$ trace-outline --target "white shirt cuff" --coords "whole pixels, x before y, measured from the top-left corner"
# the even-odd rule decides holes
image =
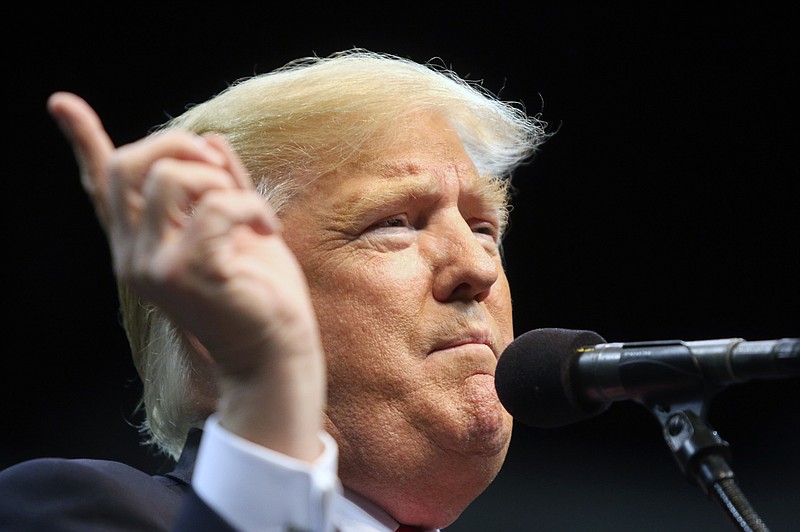
[[[337,476],[338,448],[334,440],[326,433],[319,434],[324,447],[322,455],[313,463],[297,460],[244,439],[223,428],[215,414],[206,421],[191,484],[198,496],[232,526],[243,531],[282,531],[294,529],[320,531],[332,530],[334,496],[341,493],[341,487]]]

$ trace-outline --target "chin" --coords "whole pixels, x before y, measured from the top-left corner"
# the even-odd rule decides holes
[[[501,459],[505,456],[510,442],[513,424],[512,417],[502,406],[492,385],[491,390],[484,387],[477,390],[473,389],[467,396],[467,410],[468,416],[467,429],[461,439],[466,446],[465,451],[469,450],[487,456],[501,455]]]
[[[498,457],[501,462],[505,458],[511,439],[511,427],[504,424],[491,431],[483,430],[471,432],[469,436],[469,447],[471,451],[479,455],[489,458],[494,457]]]

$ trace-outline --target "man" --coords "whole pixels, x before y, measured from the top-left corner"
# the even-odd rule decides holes
[[[504,461],[513,423],[494,393],[495,360],[513,337],[510,292],[503,270],[500,244],[506,221],[509,175],[545,139],[544,124],[446,71],[387,55],[352,49],[330,57],[299,60],[272,73],[245,80],[169,122],[157,132],[133,144],[115,148],[92,109],[76,95],[58,92],[49,99],[49,109],[73,145],[84,185],[109,240],[127,334],[143,387],[148,439],[179,462],[175,472],[165,477],[149,477],[120,464],[92,461],[44,460],[16,466],[0,475],[0,524],[62,528],[231,528],[245,530],[395,530],[402,523],[430,530],[446,527],[491,483]]]

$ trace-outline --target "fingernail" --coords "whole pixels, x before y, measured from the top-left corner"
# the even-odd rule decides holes
[[[219,149],[210,142],[203,136],[198,135],[194,137],[194,141],[202,151],[203,154],[209,163],[220,165],[224,165],[226,161],[224,154],[220,153]]]

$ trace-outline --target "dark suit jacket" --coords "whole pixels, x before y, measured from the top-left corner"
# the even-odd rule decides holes
[[[15,465],[0,472],[0,531],[104,531],[233,531],[231,527],[197,497],[190,485],[191,477],[202,432],[194,429],[190,434],[181,456],[174,470],[166,475],[149,475],[122,463],[102,460],[46,458],[32,460]]]

